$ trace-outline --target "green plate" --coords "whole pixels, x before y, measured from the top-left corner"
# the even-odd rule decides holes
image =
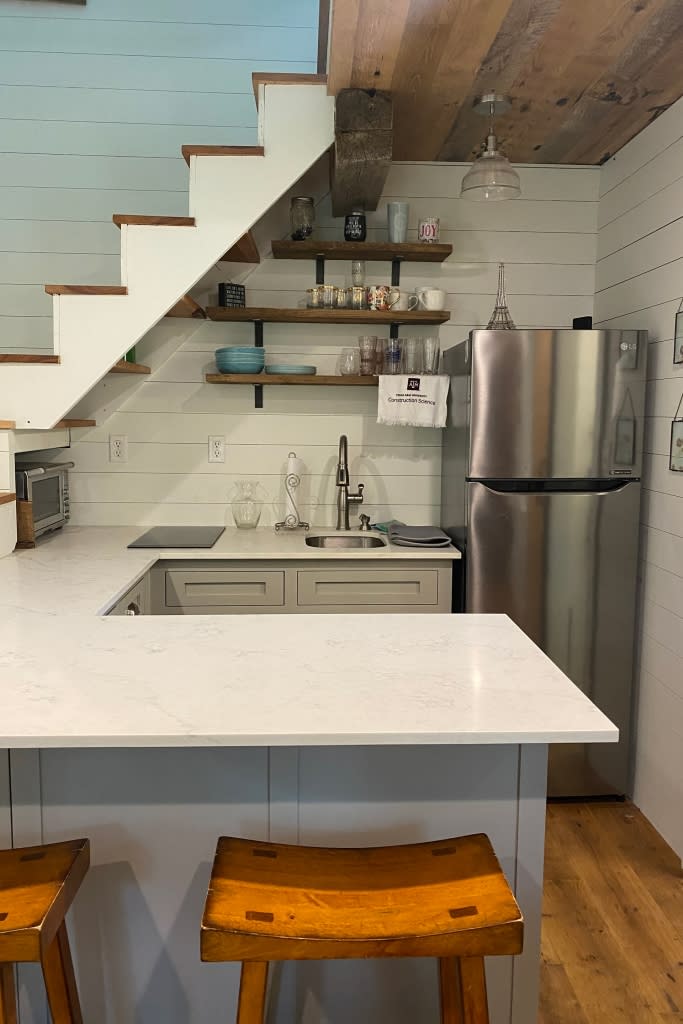
[[[315,375],[317,371],[316,367],[311,365],[291,364],[272,364],[265,367],[266,374],[285,375]]]

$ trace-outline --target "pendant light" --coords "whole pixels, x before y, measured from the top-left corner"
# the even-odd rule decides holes
[[[495,116],[509,110],[511,105],[510,100],[500,94],[486,93],[473,107],[478,114],[490,117],[490,130],[483,151],[463,178],[460,197],[476,201],[496,201],[517,198],[521,193],[520,181],[518,175],[505,156],[498,150],[494,127]]]

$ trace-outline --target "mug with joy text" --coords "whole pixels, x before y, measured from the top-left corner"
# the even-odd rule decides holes
[[[428,217],[420,220],[418,226],[418,241],[432,243],[439,241],[440,233],[440,218]]]

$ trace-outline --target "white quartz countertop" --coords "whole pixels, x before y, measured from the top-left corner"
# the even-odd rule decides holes
[[[159,558],[321,558],[320,550],[284,546],[296,539],[228,531],[211,551],[153,551],[125,549],[140,529],[70,528],[35,548],[0,560],[0,747],[419,744],[458,743],[477,744],[617,741],[618,730],[506,616],[458,615],[259,615],[102,617],[98,616]],[[408,557],[433,557],[438,553],[407,552]],[[323,554],[338,559],[347,553]]]

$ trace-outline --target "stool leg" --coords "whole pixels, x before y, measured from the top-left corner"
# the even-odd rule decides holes
[[[489,1024],[489,1018],[484,961],[482,957],[460,958],[460,980],[461,984],[464,1024]]]
[[[49,1006],[53,1024],[83,1024],[82,1016],[73,967],[66,925],[63,921],[53,941],[43,956],[42,966]]]
[[[0,1024],[17,1024],[16,993],[14,971],[14,964],[10,963],[2,963],[0,966]]]
[[[237,1018],[236,1024],[264,1024],[264,1015],[269,962],[249,961],[242,963]]]
[[[440,1018],[441,1024],[464,1024],[460,972],[460,966],[457,958],[440,958],[439,964],[440,1012]]]

